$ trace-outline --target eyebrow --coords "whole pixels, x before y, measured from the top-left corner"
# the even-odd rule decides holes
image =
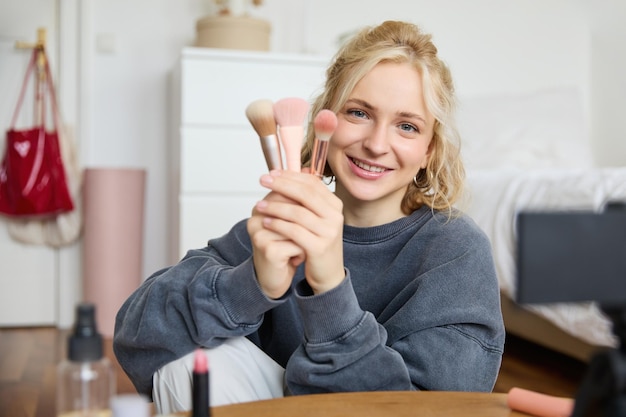
[[[350,103],[354,103],[360,105],[369,110],[375,111],[378,109],[372,105],[368,102],[364,100],[355,98],[348,99],[346,104]],[[416,113],[406,112],[402,111],[397,114],[401,117],[406,118],[411,118],[420,120],[422,123],[426,124],[426,121],[424,117]]]

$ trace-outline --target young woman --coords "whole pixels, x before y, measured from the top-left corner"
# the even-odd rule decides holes
[[[337,114],[338,124],[330,143],[325,174],[336,182],[334,193],[318,178],[306,172],[273,171],[259,180],[270,192],[253,208],[251,217],[236,224],[228,234],[209,241],[207,248],[190,251],[178,264],[153,274],[127,301],[118,313],[114,345],[116,356],[140,393],[152,394],[159,413],[189,409],[193,350],[203,346],[209,356],[213,405],[281,396],[324,392],[386,390],[437,390],[492,391],[499,370],[505,337],[490,243],[475,223],[452,206],[460,195],[464,174],[453,117],[454,93],[450,71],[438,57],[430,36],[408,23],[388,21],[359,33],[339,51],[328,70],[325,90],[312,106],[312,114],[328,108]],[[314,134],[310,128],[302,159],[307,164]]]

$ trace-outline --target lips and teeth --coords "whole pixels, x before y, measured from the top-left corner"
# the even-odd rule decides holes
[[[372,172],[380,173],[386,171],[386,169],[382,167],[374,166],[369,165],[359,160],[352,158],[351,157],[352,162],[357,166],[362,169],[367,171]]]

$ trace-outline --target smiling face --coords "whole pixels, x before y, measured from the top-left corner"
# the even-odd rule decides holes
[[[428,111],[424,101],[421,77],[418,71],[408,63],[397,63],[385,62],[377,65],[357,83],[345,104],[338,113],[338,124],[329,146],[328,163],[337,179],[335,193],[343,200],[346,224],[369,226],[390,222],[404,216],[401,210],[401,202],[408,185],[420,169],[426,167],[430,142],[433,136],[434,118]]]

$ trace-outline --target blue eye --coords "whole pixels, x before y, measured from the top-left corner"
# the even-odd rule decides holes
[[[354,116],[354,117],[361,118],[367,118],[367,114],[364,111],[356,109],[350,109],[352,110],[348,110],[347,113]]]
[[[408,123],[403,123],[399,126],[401,130],[408,132],[418,132],[419,134],[419,129],[416,127]]]

